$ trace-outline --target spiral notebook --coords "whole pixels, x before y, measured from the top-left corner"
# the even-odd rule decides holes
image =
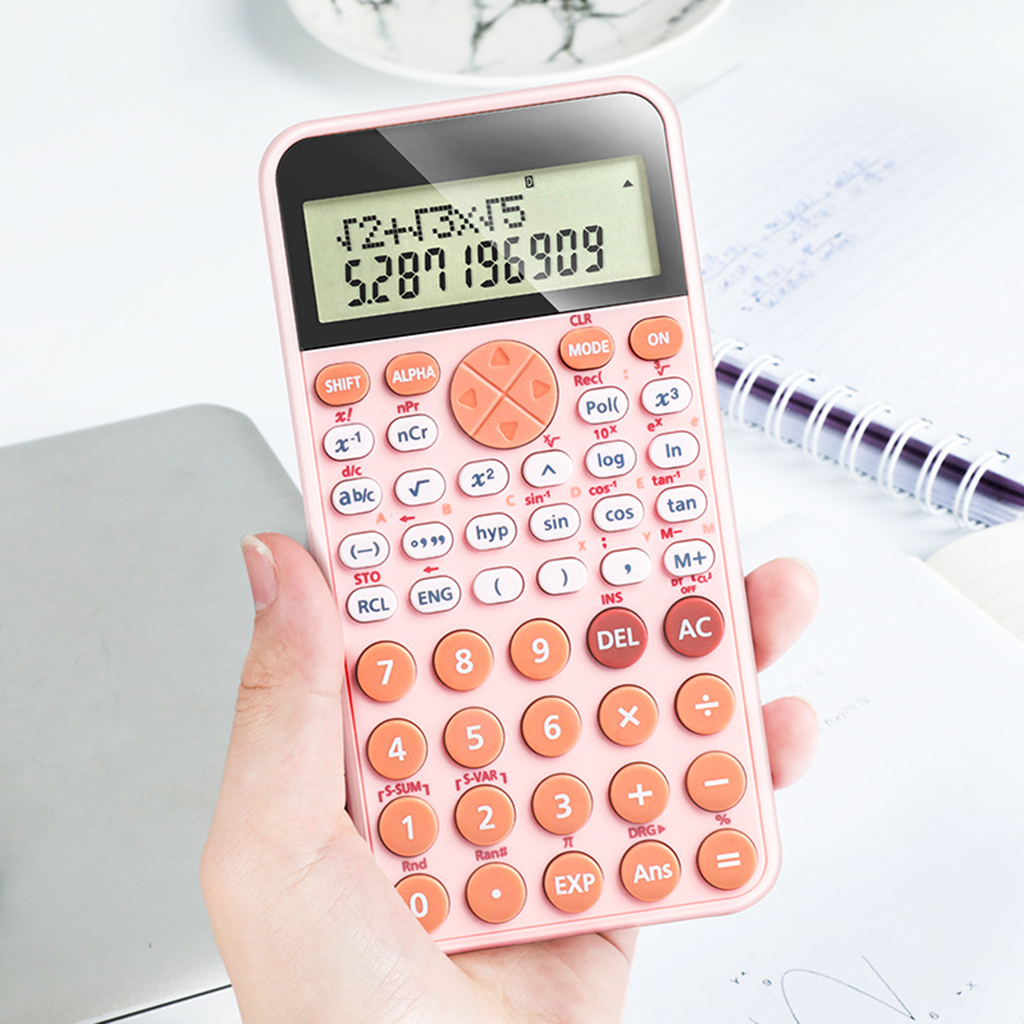
[[[740,66],[680,104],[723,411],[852,474],[869,476],[892,495],[912,495],[927,511],[950,511],[962,526],[992,525],[1024,515],[1024,196],[1009,160],[969,153],[934,138],[911,122],[866,108],[778,73]]]

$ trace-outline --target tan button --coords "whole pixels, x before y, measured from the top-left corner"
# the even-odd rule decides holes
[[[630,347],[637,357],[649,361],[673,357],[680,351],[683,341],[683,332],[679,323],[671,317],[656,317],[640,321],[632,329],[629,336]]]
[[[382,641],[370,645],[360,655],[356,663],[355,676],[358,686],[367,697],[377,702],[390,702],[400,699],[411,689],[416,677],[416,664],[411,654],[403,645],[390,641]]]
[[[465,892],[467,904],[474,915],[487,923],[496,924],[504,923],[514,918],[524,907],[526,896],[526,886],[521,874],[509,865],[499,862],[490,862],[476,869],[468,879]]]
[[[752,841],[744,833],[731,829],[722,829],[708,835],[698,848],[697,863],[699,872],[710,885],[722,890],[732,890],[742,887],[751,879],[757,866],[757,851]]]
[[[563,629],[553,622],[543,619],[534,619],[521,624],[511,638],[509,652],[514,666],[522,675],[534,680],[550,679],[564,668],[569,658],[570,648],[568,637]]]
[[[614,341],[609,333],[601,327],[587,326],[572,329],[562,337],[559,347],[559,356],[563,363],[571,369],[579,371],[600,368],[607,364],[614,355],[615,347]]]
[[[614,776],[609,787],[609,798],[613,808],[620,817],[633,824],[645,824],[651,822],[667,808],[669,797],[669,783],[664,774],[652,765],[640,762],[624,766]]]
[[[437,644],[433,656],[434,672],[443,684],[453,690],[467,691],[477,688],[487,679],[493,666],[493,653],[489,644],[480,634],[467,630],[459,630],[448,634]]]
[[[634,612],[624,608],[611,608],[598,613],[588,626],[587,641],[591,655],[602,665],[613,668],[624,668],[635,664],[647,649],[648,632],[642,618]]]
[[[404,857],[420,856],[432,847],[436,840],[439,828],[437,816],[430,804],[420,798],[412,796],[403,796],[392,801],[385,806],[378,819],[378,832],[382,842],[393,854]]]
[[[545,778],[536,788],[533,794],[531,805],[533,815],[538,824],[548,832],[558,835],[567,835],[578,831],[590,818],[593,807],[592,796],[587,786],[577,777],[569,774],[557,774]]]
[[[458,800],[455,810],[455,823],[460,834],[469,842],[478,846],[491,846],[503,841],[511,832],[516,820],[516,812],[512,801],[506,792],[495,786],[479,785],[465,792]]]
[[[665,637],[671,647],[679,653],[688,657],[702,657],[712,652],[720,643],[724,634],[724,615],[714,603],[702,597],[690,596],[681,599],[673,604],[667,613],[664,622]]]
[[[439,381],[439,366],[435,357],[423,352],[414,352],[400,355],[390,360],[385,369],[385,381],[390,390],[401,396],[408,396],[426,393],[432,390]]]
[[[468,708],[456,713],[448,722],[444,731],[444,745],[449,755],[456,763],[468,768],[478,768],[488,765],[498,757],[504,745],[504,731],[498,718],[484,708]]]
[[[744,769],[736,758],[726,752],[712,751],[701,755],[692,762],[687,772],[685,781],[687,792],[695,804],[705,810],[713,812],[725,811],[735,806],[741,800],[746,788],[746,779]]]
[[[699,674],[691,677],[685,681],[678,691],[675,702],[676,714],[682,724],[690,731],[700,735],[711,735],[724,729],[731,719],[735,709],[735,696],[730,686],[718,676],[707,674]]]
[[[646,902],[655,902],[665,899],[675,888],[680,878],[680,862],[674,851],[664,843],[654,840],[646,840],[636,844],[627,851],[620,863],[620,878],[624,887],[634,898]]]
[[[446,920],[450,907],[450,899],[444,886],[434,877],[426,874],[414,874],[402,878],[395,887],[399,894],[409,907],[414,916],[428,933],[432,932]]]
[[[365,369],[353,361],[330,365],[320,370],[316,377],[314,386],[317,395],[326,405],[339,406],[356,403],[364,398],[369,388],[369,378]]]
[[[626,746],[633,746],[643,742],[653,733],[658,720],[658,706],[652,695],[640,687],[626,684],[609,691],[602,700],[598,712],[599,725],[604,735],[615,743]]]
[[[548,865],[544,874],[544,890],[549,900],[559,911],[576,914],[587,911],[596,903],[603,889],[603,872],[596,860],[583,852],[571,851],[556,856]]]
[[[367,742],[367,757],[374,770],[385,779],[398,780],[409,778],[421,768],[425,760],[427,749],[426,740],[420,729],[411,722],[401,719],[392,719],[381,723],[372,732]]]
[[[532,703],[523,714],[521,725],[523,739],[534,753],[547,757],[561,756],[571,750],[579,738],[582,726],[581,716],[576,708],[568,701],[560,697],[546,696]]]

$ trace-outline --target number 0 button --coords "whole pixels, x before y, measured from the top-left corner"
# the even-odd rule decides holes
[[[565,666],[569,658],[570,648],[568,636],[556,623],[543,619],[534,619],[524,623],[516,630],[511,639],[509,651],[513,665],[523,675],[532,680],[547,680],[558,674]]]
[[[401,780],[411,777],[421,768],[425,760],[427,749],[426,740],[420,729],[411,722],[401,719],[393,719],[383,722],[374,729],[367,742],[367,757],[374,770],[383,777],[392,780]]]
[[[488,765],[498,757],[504,745],[504,731],[500,722],[495,715],[483,708],[468,708],[456,713],[448,722],[444,731],[444,745],[450,757],[458,764],[468,768],[479,768]]]
[[[395,887],[399,894],[409,907],[414,916],[428,933],[432,932],[446,920],[450,907],[450,900],[446,889],[435,877],[425,874],[414,874],[402,878]]]

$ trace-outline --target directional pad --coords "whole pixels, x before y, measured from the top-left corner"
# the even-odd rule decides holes
[[[489,448],[512,449],[530,443],[544,431],[554,416],[558,399],[557,383],[552,368],[541,354],[522,342],[503,340],[486,343],[471,351],[459,364],[452,377],[450,396],[452,411],[461,428],[477,442]]]

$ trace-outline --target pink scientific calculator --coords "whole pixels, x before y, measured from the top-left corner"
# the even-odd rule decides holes
[[[679,126],[671,101],[643,81],[621,78],[309,123],[287,130],[270,146],[262,168],[262,191],[311,546],[334,590],[346,635],[345,691],[348,808],[383,870],[415,917],[446,951],[457,951],[727,912],[746,907],[771,887],[779,861],[776,823]]]

